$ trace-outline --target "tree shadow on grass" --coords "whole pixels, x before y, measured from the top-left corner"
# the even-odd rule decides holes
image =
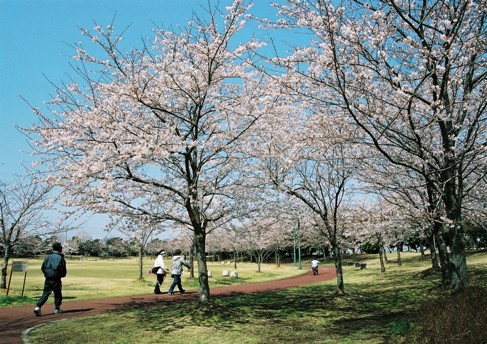
[[[64,301],[65,300],[69,300],[76,299],[78,298],[75,296],[63,296]]]
[[[169,334],[185,326],[199,326],[207,328],[238,330],[247,325],[263,326],[275,331],[274,335],[279,335],[279,326],[292,328],[296,338],[302,338],[313,333],[318,337],[326,333],[338,336],[346,336],[356,333],[370,332],[379,337],[384,336],[386,325],[395,319],[400,319],[411,316],[411,310],[400,303],[412,304],[411,300],[399,297],[400,293],[394,289],[379,291],[373,289],[356,291],[343,296],[336,296],[334,286],[313,285],[282,290],[214,299],[207,304],[196,302],[180,303],[168,307],[158,308],[148,308],[137,310],[137,316],[141,323],[159,324],[163,320],[163,326],[156,326],[153,330]],[[299,319],[303,316],[307,318],[311,317],[321,324],[321,330],[317,330],[315,323],[309,321],[303,322]]]

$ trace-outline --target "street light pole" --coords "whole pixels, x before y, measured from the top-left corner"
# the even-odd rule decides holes
[[[296,230],[297,229],[293,228],[293,266],[296,267]]]
[[[299,269],[302,269],[301,250],[301,246],[300,233],[300,222],[298,217],[297,227],[298,241],[298,253],[299,265]]]

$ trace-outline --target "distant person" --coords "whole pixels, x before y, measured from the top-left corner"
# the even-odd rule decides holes
[[[312,273],[314,275],[318,275],[318,273],[319,261],[315,259],[314,260],[313,259],[311,263]]]
[[[156,294],[160,294],[162,293],[160,289],[161,286],[164,280],[166,273],[164,259],[165,252],[166,251],[163,250],[159,251],[157,257],[154,262],[154,268],[157,280],[155,285],[154,292]],[[160,268],[158,269],[156,271],[156,268]]]
[[[190,263],[187,263],[181,255],[181,250],[177,249],[174,253],[171,263],[172,263],[171,276],[174,279],[168,291],[168,294],[173,295],[175,286],[177,285],[180,293],[184,293],[185,291],[182,286],[181,280],[181,276],[183,273],[183,265],[190,269],[191,269]]]
[[[63,312],[61,309],[62,299],[62,283],[61,279],[66,276],[67,272],[65,259],[62,253],[62,245],[57,242],[52,245],[53,252],[46,256],[42,264],[41,269],[45,277],[43,293],[36,305],[34,312],[36,316],[42,316],[41,308],[45,303],[52,291],[54,293],[54,298],[55,314],[59,314]]]

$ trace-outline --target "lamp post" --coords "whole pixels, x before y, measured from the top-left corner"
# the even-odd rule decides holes
[[[293,229],[293,266],[296,267],[296,229]]]
[[[298,217],[297,223],[297,227],[298,245],[298,255],[299,265],[299,269],[302,269],[301,251],[300,231],[300,222]]]
[[[300,222],[298,218],[297,221],[297,227],[293,229],[293,261],[294,265],[292,266],[296,267],[296,247],[298,251],[298,255],[299,269],[302,269],[301,250],[300,229]]]

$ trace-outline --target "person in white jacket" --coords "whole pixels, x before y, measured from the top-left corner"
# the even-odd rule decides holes
[[[159,268],[156,272],[156,276],[157,280],[155,285],[154,292],[156,294],[160,294],[162,293],[160,289],[161,286],[164,280],[166,274],[165,267],[164,258],[165,252],[166,251],[163,250],[159,251],[157,257],[154,262],[154,267],[159,267]]]
[[[318,273],[319,261],[315,259],[314,260],[313,259],[311,263],[312,273],[314,275],[318,275]]]
[[[181,276],[183,272],[183,266],[185,266],[189,269],[191,269],[190,263],[187,263],[181,255],[181,250],[177,249],[174,253],[174,255],[171,262],[172,264],[171,277],[174,279],[168,291],[168,294],[173,295],[175,286],[177,285],[180,293],[184,293],[185,291],[182,286],[181,280]]]

